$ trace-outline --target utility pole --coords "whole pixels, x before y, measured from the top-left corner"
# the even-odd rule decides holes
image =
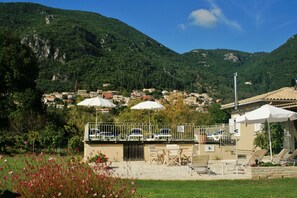
[[[234,109],[236,113],[238,105],[237,86],[237,72],[235,72],[234,75]],[[238,142],[238,137],[234,134],[236,133],[233,133],[235,138],[235,145],[236,161],[235,166],[234,168],[236,172],[237,175],[238,173],[238,172],[240,168],[240,166],[238,162],[238,150],[237,146]],[[237,132],[236,125],[236,121],[234,118],[234,123],[233,128],[234,132]]]
[[[235,72],[234,75],[234,108],[236,112],[237,110],[238,101],[237,92],[237,72]]]

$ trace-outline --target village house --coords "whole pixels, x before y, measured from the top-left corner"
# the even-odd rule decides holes
[[[113,92],[109,91],[105,92],[102,92],[102,98],[110,100],[111,99],[113,99]]]
[[[156,89],[155,88],[151,88],[147,89],[145,88],[141,91],[145,92],[152,93],[156,91]]]
[[[92,97],[97,97],[99,95],[98,92],[90,91],[89,96]]]
[[[87,93],[87,90],[78,90],[77,93],[77,95],[79,95],[86,98],[87,97],[89,97],[89,93]]]
[[[145,95],[147,94],[143,91],[137,90],[133,90],[130,96],[132,100],[133,99],[140,99]]]
[[[197,105],[197,97],[195,96],[190,96],[184,99],[184,104],[186,104],[192,106]]]

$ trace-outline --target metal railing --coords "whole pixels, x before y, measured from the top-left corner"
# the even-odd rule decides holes
[[[193,141],[202,144],[212,144],[229,145],[233,145],[236,143],[233,139],[233,135],[229,131],[229,126],[228,124],[200,126],[196,126],[193,124],[177,124],[159,125],[139,123],[88,123],[85,125],[84,140],[87,141],[153,141]]]
[[[130,141],[134,140],[139,141],[158,141],[162,140],[171,141],[195,141],[194,130],[195,127],[194,124],[180,124],[162,125],[158,125],[139,123],[88,123],[85,127],[85,136],[84,140],[95,140],[118,141],[122,141],[126,140]]]
[[[230,145],[235,145],[236,142],[235,141],[233,138],[233,134],[229,132],[229,125],[227,124],[221,124],[221,125],[201,126],[195,126],[194,133],[195,138],[199,144],[211,144]]]

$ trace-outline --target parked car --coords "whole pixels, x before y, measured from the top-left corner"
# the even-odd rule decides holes
[[[221,139],[225,139],[229,138],[228,134],[223,130],[221,129],[217,131],[209,134],[208,133],[207,137],[209,140],[218,141]]]

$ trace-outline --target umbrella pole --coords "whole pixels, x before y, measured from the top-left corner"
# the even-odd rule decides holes
[[[149,119],[149,134],[151,137],[151,130],[150,117],[150,110],[148,111]]]
[[[272,154],[272,148],[271,137],[270,124],[267,120],[268,124],[268,133],[269,143],[270,155],[271,163],[273,159]]]
[[[291,150],[291,145],[290,141],[291,143],[290,134],[290,126],[291,128],[290,118],[288,118],[288,131],[287,138],[288,136],[287,141],[288,141],[287,144],[289,149]]]
[[[96,115],[96,121],[95,128],[97,129],[98,128],[97,125],[97,109],[95,107]]]

